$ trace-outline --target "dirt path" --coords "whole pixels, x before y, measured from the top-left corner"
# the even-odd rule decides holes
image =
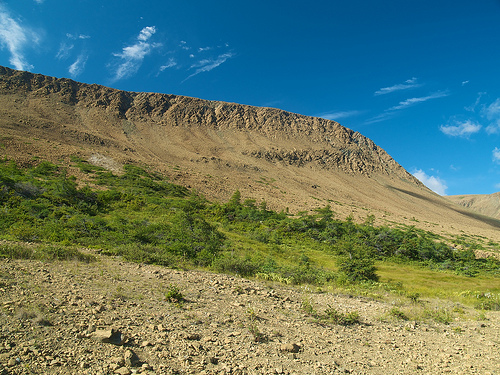
[[[388,317],[392,303],[363,298],[337,295],[330,293],[313,293],[308,287],[297,288],[196,271],[178,271],[155,266],[131,264],[112,258],[98,256],[98,262],[90,265],[72,262],[0,261],[0,374],[228,374],[334,374],[339,373],[362,374],[499,374],[500,316],[498,312],[486,312],[487,320],[473,320],[480,312],[464,308],[459,318],[447,325],[431,321],[423,322],[404,321]],[[329,305],[342,313],[358,311],[361,323],[348,326],[337,325],[316,319],[303,310],[307,305],[321,315]],[[165,301],[165,295],[175,285],[186,300],[180,304]]]

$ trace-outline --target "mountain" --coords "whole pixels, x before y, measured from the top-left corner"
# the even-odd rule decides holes
[[[446,234],[467,234],[500,240],[500,221],[468,210],[430,191],[371,140],[333,121],[291,113],[276,109],[256,107],[166,94],[125,92],[93,84],[88,84],[0,67],[0,157],[13,159],[24,165],[44,159],[69,165],[71,156],[75,155],[118,172],[124,163],[136,163],[148,166],[169,176],[173,182],[195,189],[210,199],[226,201],[238,189],[244,199],[265,200],[270,208],[295,212],[309,210],[329,204],[340,217],[351,215],[359,221],[374,214],[377,224],[407,224]]]
[[[498,219],[500,219],[500,192],[499,192],[488,195],[463,195],[447,196],[448,199],[460,205],[478,213]]]

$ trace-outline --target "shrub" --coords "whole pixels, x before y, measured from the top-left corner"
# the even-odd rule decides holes
[[[400,310],[396,307],[394,307],[389,311],[389,315],[398,319],[404,320],[408,320],[408,317]]]
[[[237,274],[243,276],[253,276],[259,271],[260,265],[248,257],[243,258],[230,255],[224,255],[213,260],[212,266],[216,271]]]
[[[378,281],[378,277],[375,272],[374,259],[363,247],[353,241],[344,241],[339,246],[338,250],[341,254],[338,259],[337,263],[340,272],[344,274],[348,280],[352,282],[373,281]]]
[[[165,298],[167,302],[174,303],[178,304],[184,301],[184,298],[180,290],[177,286],[173,284],[169,284],[166,294],[165,293]]]
[[[351,325],[360,323],[360,319],[358,311],[353,311],[348,313],[344,313],[340,312],[330,305],[328,307],[325,311],[326,319],[335,324],[342,325]]]

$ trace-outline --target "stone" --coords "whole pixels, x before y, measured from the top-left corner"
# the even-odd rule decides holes
[[[125,341],[125,336],[119,331],[112,328],[109,328],[105,329],[97,329],[92,333],[92,337],[98,341],[102,342],[103,343],[110,343],[116,345],[122,345]]]
[[[295,343],[286,343],[280,345],[280,351],[284,352],[293,353],[298,353],[300,349],[300,346]]]
[[[131,350],[126,350],[124,354],[124,358],[125,364],[131,367],[134,367],[138,365],[140,361],[136,353],[135,353]]]
[[[126,367],[120,367],[114,371],[115,374],[122,375],[130,375],[132,372]]]
[[[8,368],[9,367],[12,367],[16,365],[18,362],[17,363],[16,359],[12,358],[10,358],[7,363]]]

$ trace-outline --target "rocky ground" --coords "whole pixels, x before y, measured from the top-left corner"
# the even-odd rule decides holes
[[[153,266],[127,263],[114,258],[98,256],[97,263],[23,261],[0,259],[0,374],[334,374],[339,373],[362,374],[500,374],[500,362],[498,355],[500,344],[500,314],[488,311],[481,320],[474,319],[480,312],[461,307],[462,313],[449,324],[437,323],[431,320],[405,321],[389,315],[394,302],[342,295],[331,292],[318,292],[306,287],[295,287],[197,271],[182,271]],[[319,318],[329,306],[344,314],[358,312],[360,324],[340,325]],[[178,290],[185,300],[166,299],[167,294],[174,297]]]

